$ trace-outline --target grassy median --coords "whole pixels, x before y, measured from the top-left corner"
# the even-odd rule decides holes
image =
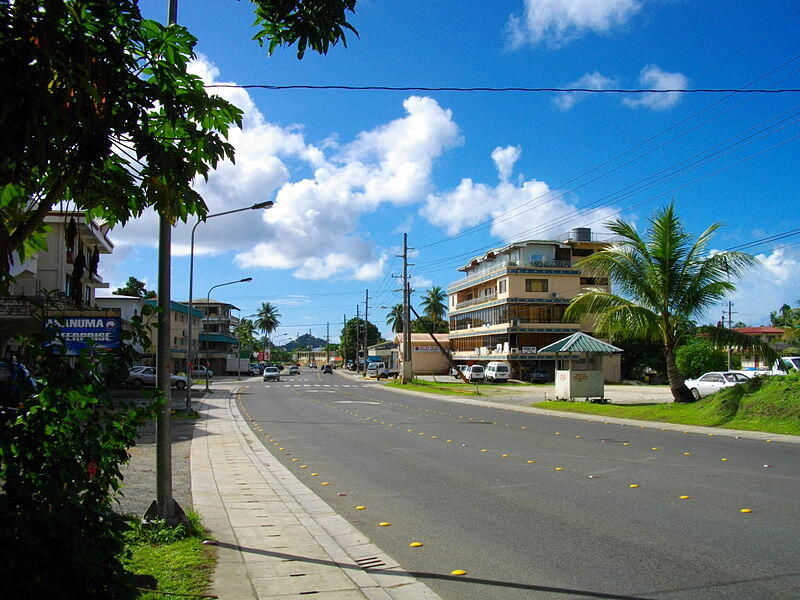
[[[681,424],[694,425],[795,435],[800,435],[800,373],[784,376],[758,377],[746,383],[724,390],[693,403],[683,404],[628,405],[594,404],[582,402],[570,402],[550,401],[532,404],[536,407],[560,411]]]
[[[399,381],[395,381],[385,384],[386,386],[400,389],[447,395],[464,396],[480,396],[481,394],[476,385],[466,385],[462,383],[451,383],[435,382],[418,379],[413,379],[411,383],[403,384]]]

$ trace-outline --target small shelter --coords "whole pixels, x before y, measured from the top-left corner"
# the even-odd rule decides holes
[[[556,353],[555,394],[557,399],[572,400],[580,397],[586,400],[604,402],[604,381],[602,365],[602,356],[624,352],[619,348],[581,332],[577,332],[565,338],[539,349],[538,353]],[[586,358],[573,365],[573,356],[582,354]],[[560,360],[559,354],[566,354],[568,358]],[[563,368],[563,362],[567,362],[567,369]]]

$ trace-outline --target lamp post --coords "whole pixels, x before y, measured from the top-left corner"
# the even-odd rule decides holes
[[[251,282],[253,277],[248,277],[241,279],[223,283],[212,286],[209,290],[206,299],[206,329],[208,331],[209,308],[211,291],[216,288],[243,282]],[[209,369],[208,365],[210,364],[210,346],[208,338],[209,332],[206,331],[206,364],[205,373],[206,377],[205,386],[205,391],[210,391],[209,382]]]
[[[187,413],[191,410],[192,379],[191,374],[191,368],[193,351],[192,328],[193,267],[194,247],[194,242],[195,230],[200,223],[212,218],[250,210],[268,209],[273,207],[273,201],[265,201],[248,207],[244,207],[228,211],[206,215],[204,219],[198,219],[191,231],[190,252],[190,266],[189,283],[188,306],[189,319],[187,329],[188,338],[187,345],[187,361],[188,383],[186,387],[186,404],[185,409]]]

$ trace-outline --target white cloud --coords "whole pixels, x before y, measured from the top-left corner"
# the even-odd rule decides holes
[[[769,313],[778,309],[785,303],[796,307],[800,296],[800,248],[795,246],[775,249],[771,252],[757,255],[759,263],[740,280],[736,282],[737,289],[731,298],[733,309],[737,314],[733,319],[756,325],[769,325]]]
[[[384,252],[357,232],[359,216],[377,210],[383,203],[406,204],[417,201],[432,189],[431,176],[435,159],[448,149],[462,142],[451,112],[429,97],[412,96],[403,101],[404,116],[359,133],[352,142],[341,144],[335,131],[318,145],[308,142],[300,125],[284,127],[269,122],[256,106],[246,89],[216,87],[214,91],[244,110],[242,130],[231,130],[229,140],[236,149],[236,163],[225,161],[204,181],[196,181],[195,188],[204,198],[212,214],[275,198],[275,207],[257,214],[247,211],[210,220],[196,229],[195,254],[219,254],[234,250],[237,266],[291,269],[301,279],[340,277],[368,280],[381,276],[386,264]],[[112,235],[118,247],[135,246],[157,247],[157,217],[151,211]],[[178,224],[173,235],[173,254],[182,256],[189,253],[190,224]],[[218,82],[219,70],[203,56],[192,64],[192,70],[207,82]],[[303,179],[296,176],[299,169],[313,173]]]
[[[641,71],[639,81],[641,87],[649,89],[684,89],[688,87],[688,78],[683,74],[676,72],[672,73],[664,71],[655,65],[646,65]],[[680,100],[682,94],[675,92],[667,93],[646,93],[624,98],[623,102],[628,106],[634,108],[642,107],[660,111],[667,110],[675,106]]]
[[[440,193],[429,194],[420,213],[433,224],[444,228],[449,236],[491,219],[490,233],[507,242],[522,239],[543,239],[552,238],[574,227],[602,223],[613,214],[613,208],[582,211],[556,190],[552,190],[545,182],[531,179],[516,185],[508,182],[510,172],[502,169],[509,165],[495,159],[496,148],[492,155],[499,169],[500,182],[495,186],[475,182],[470,178],[464,178],[454,189]]]
[[[521,148],[518,146],[507,146],[505,147],[496,147],[491,154],[491,158],[495,163],[499,176],[502,181],[508,181],[514,166],[521,154]]]
[[[577,80],[567,85],[568,88],[581,88],[598,90],[612,88],[617,85],[617,81],[607,77],[596,71],[586,73]],[[557,95],[554,99],[556,106],[565,111],[570,109],[578,102],[587,96],[589,92],[568,92]]]
[[[430,287],[433,285],[433,281],[431,279],[421,276],[412,276],[411,283],[414,289],[418,290],[422,290]]]
[[[524,16],[510,15],[507,26],[510,46],[516,48],[526,43],[535,44],[544,42],[553,47],[557,47],[582,36],[588,32],[606,33],[624,24],[642,7],[641,0],[525,0]]]

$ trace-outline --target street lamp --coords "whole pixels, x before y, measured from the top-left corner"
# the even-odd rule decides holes
[[[207,215],[203,218],[198,220],[193,227],[191,232],[190,253],[190,272],[189,283],[188,310],[189,316],[187,330],[188,337],[187,344],[187,360],[188,384],[186,387],[186,413],[191,410],[192,379],[190,366],[192,362],[193,349],[192,330],[193,263],[194,253],[194,242],[195,230],[200,223],[212,218],[250,210],[268,209],[273,207],[273,201],[264,201],[251,206]]]
[[[251,282],[253,277],[248,277],[241,279],[223,283],[212,286],[209,290],[206,299],[206,330],[209,330],[208,329],[209,309],[211,292],[216,288],[243,282]],[[205,391],[210,391],[209,382],[209,369],[208,365],[210,364],[210,346],[208,338],[209,332],[206,331],[206,365],[205,371],[206,377],[205,386]],[[189,379],[191,382],[191,377]]]

